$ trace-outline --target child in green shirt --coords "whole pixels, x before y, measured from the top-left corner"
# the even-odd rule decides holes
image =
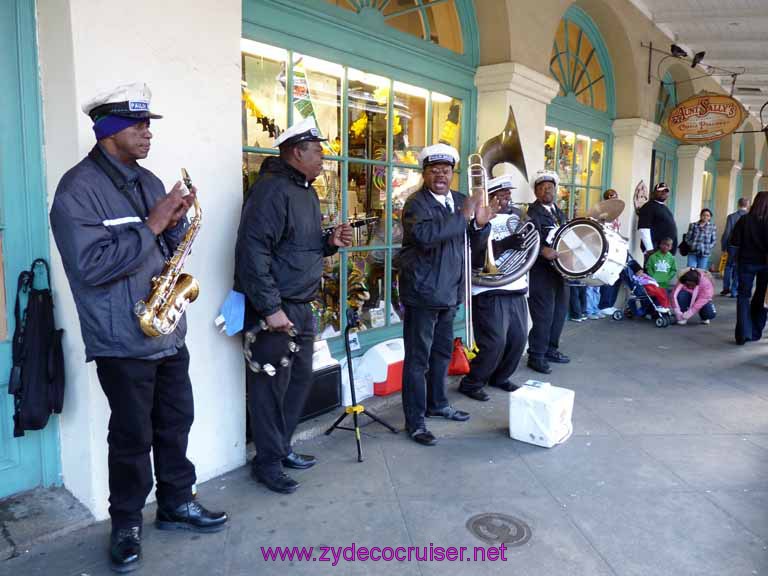
[[[659,244],[659,249],[649,257],[646,267],[647,273],[658,282],[659,286],[665,289],[670,289],[673,280],[677,277],[677,270],[675,258],[670,252],[674,241],[670,238],[663,238]]]

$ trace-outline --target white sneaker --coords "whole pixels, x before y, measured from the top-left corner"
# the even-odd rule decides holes
[[[586,317],[591,320],[595,320],[603,318],[605,316],[601,316],[598,314],[591,314]]]
[[[677,324],[680,325],[685,325],[687,324],[687,320],[685,319],[684,319],[677,321]]]
[[[605,315],[608,316],[612,315],[617,309],[614,307],[610,307],[602,309],[601,308],[600,312]]]
[[[669,308],[663,307],[658,307],[658,312],[663,313],[669,313]]]
[[[708,319],[706,319],[701,321],[701,324],[709,325],[710,324],[710,320]]]

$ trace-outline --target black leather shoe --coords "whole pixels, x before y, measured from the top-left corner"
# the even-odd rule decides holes
[[[418,443],[427,446],[431,446],[436,445],[437,441],[434,435],[429,431],[423,428],[421,428],[411,433],[410,435],[413,440]]]
[[[306,469],[310,468],[316,464],[316,458],[311,455],[298,454],[292,451],[289,455],[282,459],[282,465],[287,468],[296,469]]]
[[[113,530],[110,539],[110,566],[113,571],[120,573],[126,573],[137,569],[141,567],[141,534],[142,530],[140,526]]]
[[[290,494],[296,491],[300,484],[285,473],[281,472],[269,475],[263,475],[254,470],[253,470],[251,474],[256,481],[265,485],[270,490],[279,493],[286,494]]]
[[[569,357],[563,354],[558,350],[550,351],[545,355],[547,361],[556,363],[565,364],[569,363],[571,361]]]
[[[490,384],[490,386],[500,389],[506,392],[512,392],[520,388],[511,381],[504,381],[506,382],[495,384]]]
[[[542,358],[535,358],[529,357],[527,364],[528,367],[537,372],[545,374],[549,374],[552,372],[551,368],[546,360]]]
[[[158,506],[156,520],[156,527],[161,530],[187,530],[206,533],[217,532],[223,529],[228,519],[227,514],[223,512],[211,512],[194,500],[178,505],[175,509],[168,509]]]
[[[491,398],[486,392],[481,389],[465,389],[459,388],[459,392],[463,394],[468,397],[478,401],[487,401]]]
[[[466,421],[470,419],[470,414],[464,411],[455,409],[451,406],[448,406],[443,409],[434,411],[428,410],[426,414],[427,417],[441,417],[448,420],[459,421]]]
[[[725,296],[730,294],[730,290],[723,289],[720,293],[719,292],[720,296]]]

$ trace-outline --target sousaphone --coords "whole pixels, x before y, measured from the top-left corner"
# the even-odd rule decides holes
[[[533,265],[539,253],[540,239],[538,232],[531,221],[521,221],[517,216],[511,215],[506,222],[509,234],[521,233],[524,237],[523,250],[507,250],[501,254],[493,254],[491,240],[489,240],[484,268],[472,270],[472,283],[477,286],[492,287],[499,287],[514,281],[526,274]],[[510,163],[522,173],[524,180],[528,180],[527,170],[518,129],[512,108],[510,106],[507,122],[501,133],[491,138],[482,145],[479,152],[487,178],[492,178],[494,167],[502,163]],[[486,189],[484,198],[488,199]]]

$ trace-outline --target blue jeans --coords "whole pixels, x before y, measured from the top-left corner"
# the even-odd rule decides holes
[[[735,247],[728,247],[727,251],[728,257],[723,277],[723,291],[729,291],[732,297],[736,297],[738,290],[738,279],[737,256],[738,249]]]
[[[600,291],[599,287],[593,286],[586,286],[586,313],[589,315],[594,315],[599,313],[600,309],[599,310]]]
[[[617,298],[621,285],[621,278],[611,286],[607,285],[600,286],[600,300],[598,305],[600,309],[611,308],[615,306]]]
[[[736,342],[740,344],[752,340],[760,340],[766,323],[766,310],[764,306],[765,293],[768,286],[768,264],[760,264],[740,263],[738,267],[738,275],[739,279],[737,303],[737,317],[735,333]],[[752,295],[752,287],[756,279],[756,286],[754,295]]]
[[[584,285],[578,285],[570,284],[569,311],[569,315],[571,319],[577,319],[586,315],[587,301],[587,295],[586,291],[587,287]]]
[[[709,255],[705,255],[695,254],[689,253],[687,257],[687,266],[690,267],[699,269],[708,270],[710,257]]]
[[[677,299],[680,310],[683,312],[687,311],[691,307],[692,294],[682,289],[678,294]],[[710,301],[701,308],[699,309],[698,313],[701,320],[710,320],[715,318],[716,314],[716,310],[714,304]]]

